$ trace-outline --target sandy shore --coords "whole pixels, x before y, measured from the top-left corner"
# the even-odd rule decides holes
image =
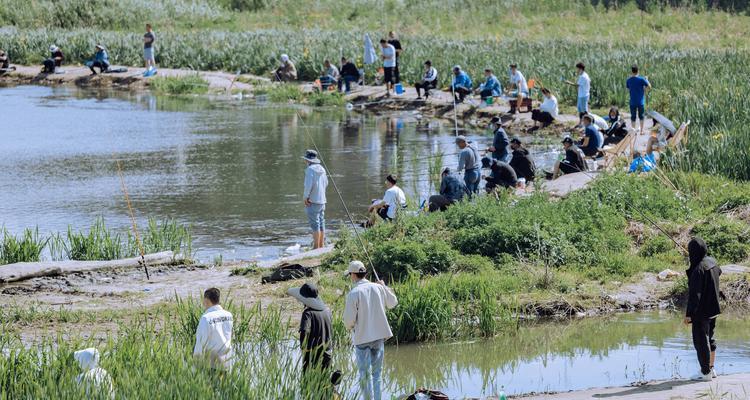
[[[686,380],[657,381],[635,386],[626,387],[593,389],[573,392],[539,395],[521,396],[525,400],[576,400],[608,398],[630,400],[685,400],[689,399],[726,400],[743,400],[750,399],[750,374],[733,374],[719,377],[710,382],[697,382]]]

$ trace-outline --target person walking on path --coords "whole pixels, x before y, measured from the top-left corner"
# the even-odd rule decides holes
[[[347,294],[343,320],[346,328],[351,331],[359,377],[360,394],[364,400],[381,400],[381,374],[384,356],[384,342],[393,336],[386,314],[386,309],[392,309],[399,303],[392,289],[388,288],[382,280],[374,284],[366,279],[367,269],[361,261],[352,261],[349,265],[347,272],[353,284],[351,291]]]
[[[198,358],[205,358],[213,369],[225,370],[230,368],[232,364],[232,343],[233,317],[231,313],[223,309],[220,303],[220,291],[216,288],[211,288],[204,291],[203,302],[205,311],[199,321],[196,333],[196,342],[193,355]]]
[[[645,103],[646,95],[651,89],[651,85],[647,78],[639,75],[639,69],[637,65],[633,65],[631,68],[631,75],[626,82],[626,87],[628,88],[630,96],[629,104],[631,117],[631,124],[635,130],[636,115],[639,118],[640,128],[636,131],[642,136],[645,126]]]
[[[576,64],[578,79],[576,83],[566,81],[567,84],[577,87],[577,110],[579,114],[579,126],[583,126],[583,118],[589,111],[589,106],[591,82],[589,75],[585,72],[585,65],[582,61]]]
[[[395,82],[396,56],[396,50],[393,45],[389,44],[385,39],[380,39],[381,51],[381,59],[383,60],[384,80],[386,87],[386,96],[389,96]]]
[[[323,247],[325,243],[325,218],[326,192],[328,181],[326,172],[319,159],[318,154],[315,150],[307,150],[303,158],[307,164],[305,171],[303,202],[312,232],[313,242],[313,248],[316,249]]]
[[[332,318],[330,309],[319,297],[319,293],[315,284],[306,283],[300,287],[288,289],[287,294],[293,297],[305,306],[301,316],[299,331],[300,348],[303,354],[303,374],[313,369],[326,372],[330,367],[332,356]]]
[[[153,46],[156,38],[153,32],[151,24],[146,24],[146,32],[143,37],[144,47],[143,55],[145,67],[147,71],[151,70],[156,68],[154,52],[154,48]]]
[[[475,194],[478,192],[478,188],[481,177],[480,171],[481,167],[481,160],[477,149],[472,143],[468,143],[466,137],[462,135],[455,139],[456,143],[460,150],[457,170],[459,171],[464,170],[464,182],[470,194]]]
[[[400,83],[400,73],[399,69],[400,65],[400,59],[402,51],[403,51],[401,43],[394,31],[390,31],[388,35],[388,44],[394,47],[395,51],[395,56],[394,79],[394,83]]]
[[[693,341],[701,371],[691,379],[695,380],[708,381],[717,376],[714,369],[717,345],[714,339],[714,332],[717,318],[721,311],[719,302],[720,298],[720,276],[722,272],[715,259],[707,256],[708,250],[704,241],[700,237],[695,237],[688,243],[689,263],[689,268],[686,272],[688,279],[688,301],[684,323],[692,325],[692,333]]]

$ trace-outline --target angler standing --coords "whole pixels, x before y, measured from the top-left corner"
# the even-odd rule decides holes
[[[303,196],[305,208],[312,232],[314,249],[323,247],[325,242],[325,220],[326,190],[328,183],[327,174],[319,159],[318,154],[315,150],[307,150],[306,154],[303,158],[307,164],[307,168],[305,169],[304,192]]]
[[[697,237],[689,241],[688,248],[690,266],[686,273],[688,277],[688,301],[684,323],[692,325],[692,336],[701,370],[698,374],[692,377],[693,380],[708,381],[717,376],[714,369],[716,350],[717,346],[714,337],[714,332],[717,318],[721,311],[719,302],[720,296],[720,276],[722,272],[715,259],[707,256],[707,246],[701,238]]]

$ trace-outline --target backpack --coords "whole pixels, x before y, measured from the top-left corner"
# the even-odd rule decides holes
[[[284,263],[278,267],[270,274],[262,277],[261,284],[280,282],[314,276],[313,275],[313,269],[309,267],[305,267],[299,264],[288,264]]]

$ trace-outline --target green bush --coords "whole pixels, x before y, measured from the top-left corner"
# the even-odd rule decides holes
[[[179,77],[158,77],[152,78],[149,82],[150,87],[159,93],[176,95],[197,94],[203,94],[208,93],[209,83],[198,74],[198,73]]]
[[[675,248],[675,244],[671,240],[661,233],[657,233],[645,240],[638,253],[642,257],[652,257],[659,254],[663,254],[671,251]]]
[[[465,272],[476,273],[491,270],[494,268],[494,264],[492,260],[480,255],[465,255],[459,254],[456,258],[454,264],[453,271],[458,272]]]
[[[372,256],[375,267],[381,277],[391,279],[399,280],[405,278],[411,274],[419,271],[419,268],[427,264],[428,259],[423,245],[419,243],[406,241],[408,242],[388,242],[377,245]]]
[[[750,252],[750,227],[747,223],[733,220],[723,215],[715,215],[694,227],[691,233],[692,235],[702,237],[706,243],[708,248],[709,254],[716,258],[720,263],[729,262],[740,262],[746,260]]]

